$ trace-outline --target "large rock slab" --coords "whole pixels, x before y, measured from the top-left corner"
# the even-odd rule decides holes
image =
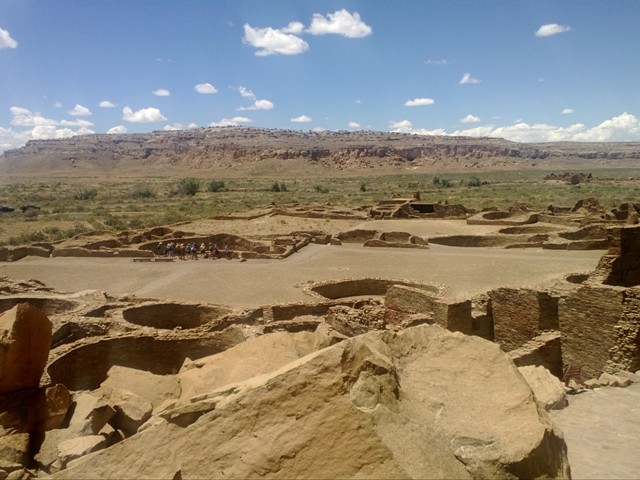
[[[0,394],[7,393],[27,388],[37,388],[46,364],[51,344],[52,330],[52,324],[44,312],[27,303],[21,303],[0,315]]]
[[[295,333],[281,332],[274,332],[240,344],[223,352],[196,360],[185,362],[178,376],[181,389],[180,401],[188,404],[191,398],[214,390],[227,384],[240,382],[252,377],[271,372],[291,362],[329,345],[331,340],[328,335],[320,333],[302,332]]]
[[[533,391],[538,401],[546,411],[564,409],[568,404],[567,394],[561,381],[543,366],[524,366],[518,368],[521,373]]]
[[[374,332],[350,339],[290,362],[276,370],[214,389],[194,402],[161,414],[170,422],[160,422],[111,447],[75,461],[73,467],[58,474],[62,478],[117,478],[126,477],[183,478],[242,478],[259,477],[282,478],[568,478],[570,474],[564,441],[544,410],[539,408],[531,389],[503,351],[490,341],[449,332],[437,326],[423,325],[398,332]]]
[[[114,365],[109,369],[106,380],[101,383],[101,386],[115,388],[131,392],[143,398],[151,403],[154,408],[158,406],[168,399],[175,399],[179,398],[181,393],[180,386],[177,376],[173,375],[159,375],[146,371],[122,366],[118,365]]]

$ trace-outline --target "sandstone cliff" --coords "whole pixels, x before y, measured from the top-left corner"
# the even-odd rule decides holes
[[[628,162],[640,159],[640,143],[601,144],[585,143],[519,144],[500,139],[426,136],[380,132],[309,132],[239,127],[227,127],[151,133],[111,135],[97,134],[62,139],[29,141],[24,147],[4,152],[0,157],[0,171],[7,173],[94,172],[105,172],[198,170],[251,167],[257,164],[273,162],[292,164],[296,161],[307,168],[312,166],[343,170],[388,167],[394,169],[410,169],[436,167],[459,168],[556,166],[588,161],[594,166],[619,162]]]

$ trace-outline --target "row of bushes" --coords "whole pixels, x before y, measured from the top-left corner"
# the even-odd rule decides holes
[[[169,195],[180,195],[193,196],[201,190],[203,185],[202,180],[192,177],[187,177],[179,180],[169,191]],[[151,187],[147,185],[136,185],[130,194],[134,198],[154,198],[156,194],[155,190]],[[98,194],[97,188],[84,188],[76,191],[73,195],[74,200],[93,200]],[[218,192],[226,190],[226,185],[224,180],[211,180],[206,185],[206,191],[211,192]],[[433,176],[433,184],[438,188],[451,188],[455,186],[454,182],[449,179]],[[478,187],[486,183],[481,181],[478,177],[473,176],[466,180],[459,180],[459,186]],[[289,191],[287,185],[283,182],[274,182],[269,189],[272,192],[285,192]],[[320,184],[315,184],[314,189],[320,193],[329,193],[329,188]],[[364,192],[368,191],[368,185],[364,182],[360,182],[360,191]]]

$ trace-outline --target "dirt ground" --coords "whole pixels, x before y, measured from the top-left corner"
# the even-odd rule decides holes
[[[375,277],[426,282],[443,286],[449,298],[464,299],[501,286],[520,287],[549,286],[561,280],[566,274],[588,272],[595,268],[603,251],[565,251],[532,249],[462,248],[431,245],[429,249],[368,248],[353,243],[339,246],[310,244],[288,258],[281,260],[215,260],[207,259],[164,262],[134,262],[129,258],[52,258],[28,257],[17,262],[0,264],[0,274],[18,279],[36,279],[60,291],[73,292],[95,289],[114,295],[131,294],[141,297],[158,298],[179,301],[223,304],[238,308],[253,307],[266,304],[314,300],[302,288],[305,283],[352,278]],[[482,234],[497,231],[497,226],[468,226],[464,220],[417,220],[367,221],[264,217],[249,221],[211,221],[180,225],[181,229],[201,233],[221,232],[248,235],[287,233],[298,230],[321,230],[331,233],[357,228],[407,232],[425,237],[449,234]]]

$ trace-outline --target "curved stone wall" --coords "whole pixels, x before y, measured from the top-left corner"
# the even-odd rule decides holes
[[[162,329],[173,329],[178,327],[184,329],[189,329],[198,327],[211,321],[217,319],[230,312],[229,308],[188,304],[170,303],[151,303],[128,308],[122,311],[123,318],[129,322],[138,325]]]
[[[349,297],[368,296],[384,296],[392,285],[402,285],[422,289],[436,296],[442,295],[442,291],[440,287],[434,285],[395,280],[372,278],[366,278],[362,279],[350,279],[338,281],[326,282],[313,285],[308,288],[309,292],[318,296],[332,300]]]
[[[36,307],[44,312],[48,315],[62,313],[72,311],[78,309],[81,305],[80,303],[72,300],[57,298],[49,298],[29,297],[18,296],[14,297],[8,297],[0,298],[0,312],[8,310],[12,308],[19,303],[28,303]]]
[[[159,337],[148,335],[126,336],[88,341],[76,346],[53,361],[47,370],[52,383],[61,383],[71,390],[91,390],[97,388],[107,377],[107,372],[112,366],[117,365],[142,370],[161,375],[177,373],[187,357],[192,360],[221,352],[246,340],[238,328],[230,328],[224,331],[191,338]]]

